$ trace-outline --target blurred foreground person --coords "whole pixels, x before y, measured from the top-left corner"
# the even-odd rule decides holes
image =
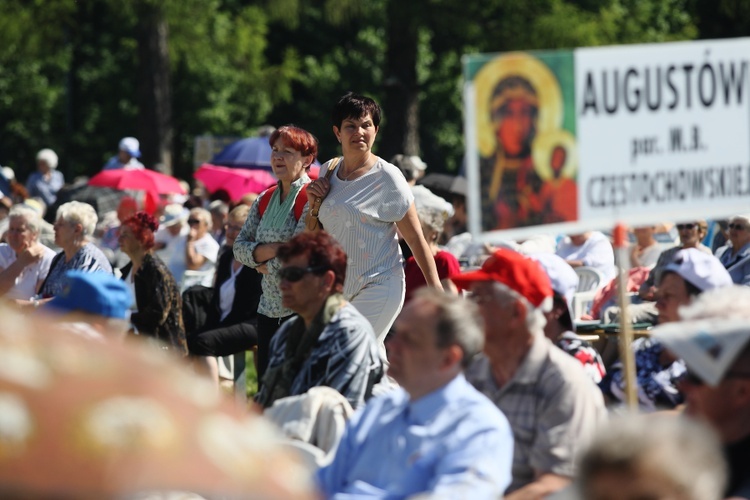
[[[57,331],[58,323],[41,319],[38,324],[7,310],[0,311],[0,347],[4,368],[0,372],[0,497],[6,499],[49,498],[277,498],[312,498],[311,474],[284,451],[272,427],[259,417],[243,415],[229,401],[221,400],[210,384],[192,374],[171,357],[135,343],[95,342]]]
[[[673,416],[640,416],[630,415],[612,420],[596,437],[582,459],[578,484],[581,500],[719,500],[723,498],[722,492],[726,483],[726,467],[717,438],[711,430],[687,419]]]
[[[483,335],[476,308],[456,297],[430,287],[418,291],[396,320],[395,332],[388,342],[389,374],[401,385],[396,390],[371,400],[349,423],[332,463],[318,472],[318,481],[327,498],[423,498],[498,498],[510,483],[513,446],[513,437],[507,420],[497,408],[466,381],[462,372],[473,357],[482,350]]]
[[[130,308],[133,302],[132,294],[122,282],[112,275],[105,273],[87,273],[80,271],[67,271],[62,292],[38,311],[49,320],[54,320],[60,328],[80,336],[96,340],[110,340],[123,341],[130,327]]]
[[[652,335],[672,353],[682,359],[687,367],[687,371],[678,386],[685,396],[686,414],[706,422],[718,432],[730,470],[729,483],[725,493],[726,497],[750,499],[750,289],[744,286],[732,286],[704,293],[690,305],[680,310],[682,322],[657,327]]]
[[[551,309],[553,293],[549,278],[537,261],[511,250],[500,249],[487,259],[480,269],[453,277],[453,281],[460,289],[469,289],[484,319],[485,331],[484,356],[478,357],[467,370],[467,379],[481,392],[490,398],[508,418],[514,435],[513,476],[506,498],[541,498],[568,485],[576,473],[576,459],[606,415],[601,392],[586,374],[580,363],[551,343],[544,333],[545,320],[544,312]]]

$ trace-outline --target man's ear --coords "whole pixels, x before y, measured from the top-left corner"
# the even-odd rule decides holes
[[[454,344],[444,349],[444,353],[441,362],[440,369],[447,369],[452,367],[456,365],[460,365],[463,358],[463,351],[458,345]]]
[[[332,125],[332,129],[339,143],[341,142],[340,131],[338,127],[334,125],[333,127]]]
[[[513,319],[520,319],[524,322],[527,314],[527,310],[526,306],[523,301],[515,298],[512,304],[513,312]]]

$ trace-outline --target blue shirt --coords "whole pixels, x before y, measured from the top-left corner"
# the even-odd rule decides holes
[[[732,255],[733,252],[731,244],[718,249],[716,255],[727,270],[735,284],[744,285],[750,285],[750,242],[741,248],[736,254]]]
[[[371,400],[349,422],[332,463],[318,471],[318,484],[327,498],[369,497],[395,499],[408,497],[423,492],[442,498],[498,498],[510,483],[513,447],[513,439],[508,420],[493,403],[470,385],[461,373],[445,386],[415,401],[401,388]]]
[[[37,197],[43,200],[47,207],[52,206],[56,200],[58,191],[64,186],[64,178],[62,173],[56,170],[49,170],[50,178],[46,180],[42,173],[37,171],[32,173],[27,180],[26,187],[30,197]]]

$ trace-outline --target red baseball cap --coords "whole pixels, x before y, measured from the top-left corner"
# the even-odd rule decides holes
[[[469,289],[472,283],[482,281],[495,281],[503,284],[526,298],[536,309],[544,304],[546,299],[553,297],[553,292],[549,278],[538,261],[512,250],[503,248],[496,251],[483,263],[481,269],[461,274],[451,278],[459,289]]]

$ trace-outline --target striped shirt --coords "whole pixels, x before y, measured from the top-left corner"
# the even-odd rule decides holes
[[[342,245],[348,256],[347,273],[344,289],[345,298],[350,301],[368,284],[382,282],[393,276],[404,279],[403,258],[398,242],[395,223],[403,219],[414,200],[412,192],[399,168],[379,158],[377,162],[364,176],[348,181],[339,180],[336,174],[330,176],[331,189],[320,206],[319,219],[325,229]],[[329,167],[327,163],[321,170],[321,178]]]

